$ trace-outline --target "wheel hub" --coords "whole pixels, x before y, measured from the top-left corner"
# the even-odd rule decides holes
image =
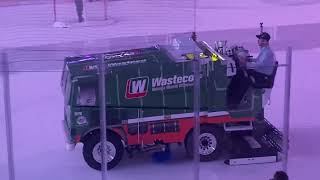
[[[202,133],[199,137],[200,145],[199,149],[199,153],[202,155],[207,155],[211,154],[215,151],[217,146],[217,142],[216,138],[213,134],[207,133]]]
[[[106,155],[105,155],[107,163],[111,162],[115,157],[116,153],[116,149],[114,145],[111,142],[107,141],[106,142]],[[100,141],[99,143],[98,143],[94,146],[92,154],[93,154],[93,157],[97,162],[102,163],[102,145]]]

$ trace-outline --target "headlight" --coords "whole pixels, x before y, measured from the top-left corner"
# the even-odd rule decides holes
[[[82,125],[87,124],[87,118],[84,116],[78,116],[76,120],[76,121],[78,125]]]

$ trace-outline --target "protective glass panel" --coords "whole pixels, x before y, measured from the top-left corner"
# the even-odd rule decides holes
[[[212,130],[211,137],[208,132],[200,142],[200,147],[204,147],[201,152],[212,152],[211,160],[215,159],[215,162],[205,164],[201,163],[200,178],[205,179],[209,174],[217,179],[232,179],[235,175],[241,177],[246,174],[245,178],[253,179],[258,177],[269,178],[278,170],[282,170],[282,162],[283,140],[284,136],[287,132],[284,127],[285,122],[284,109],[285,103],[284,99],[288,91],[284,92],[286,80],[289,80],[289,76],[285,77],[286,56],[276,51],[274,53],[276,58],[272,58],[272,52],[265,48],[260,50],[254,47],[255,43],[251,42],[240,43],[232,40],[230,41],[227,35],[232,32],[224,31],[226,37],[223,41],[219,40],[208,40],[207,44],[212,44],[218,55],[216,59],[212,59],[212,68],[207,70],[209,79],[207,87],[211,88],[208,94],[208,110],[206,118],[207,123],[212,123],[213,127],[207,128]],[[213,31],[202,35],[203,39],[217,35],[217,32]],[[269,58],[270,62],[265,61],[262,65],[258,60],[263,58]],[[214,150],[209,151],[210,147],[207,142],[214,142]],[[215,164],[216,171],[213,172],[208,168]],[[257,173],[250,173],[253,167]],[[233,173],[225,173],[226,169]],[[269,105],[269,99],[274,102]],[[278,60],[279,68],[275,65]],[[204,157],[202,161],[208,161]],[[281,86],[277,89],[277,84]]]
[[[0,89],[0,94],[1,98],[0,105],[0,178],[6,180],[8,180],[8,170],[7,151],[7,145],[6,132],[5,113],[5,107],[4,105],[5,103],[3,99],[4,95],[3,80],[4,76],[3,75],[3,66],[1,63],[0,68],[0,84],[1,82]]]
[[[76,89],[76,79],[73,79],[68,68],[64,63],[65,57],[77,55],[77,52],[67,50],[69,49],[60,50],[58,46],[43,46],[39,47],[21,48],[6,50],[8,60],[10,75],[10,88],[13,142],[14,167],[16,179],[47,179],[49,173],[51,179],[95,179],[100,178],[100,174],[86,173],[86,168],[82,158],[82,150],[80,140],[80,135],[82,131],[82,127],[87,123],[85,116],[78,112],[77,103],[85,104],[85,106],[91,106],[94,99],[91,98],[92,90],[87,88]],[[81,99],[77,99],[79,93],[83,94],[87,97]],[[74,152],[68,152],[68,150],[74,150]]]
[[[308,178],[314,176],[314,167],[316,167],[316,163],[319,159],[319,146],[315,143],[319,138],[319,123],[317,120],[317,103],[320,99],[317,95],[319,83],[316,79],[319,66],[319,62],[316,61],[319,56],[319,50],[315,48],[313,49],[301,49],[293,51],[292,62],[292,74],[291,95],[290,126],[290,139],[289,148],[288,171],[290,176],[299,179]],[[310,164],[309,168],[302,168],[299,164]],[[308,63],[303,62],[302,59],[308,59]]]
[[[105,52],[98,55],[98,61],[103,58],[105,70],[105,84],[101,91],[105,91],[105,95],[107,136],[106,149],[107,177],[122,179],[127,178],[122,174],[132,174],[132,179],[138,179],[146,176],[152,178],[161,179],[165,178],[169,179],[173,176],[181,177],[185,179],[192,179],[194,174],[193,169],[192,153],[190,149],[193,139],[188,137],[188,135],[193,126],[193,86],[194,77],[192,70],[192,60],[187,58],[188,53],[193,54],[195,48],[193,40],[191,38],[192,33],[187,33],[183,34],[172,34],[157,36],[148,36],[144,37],[143,45],[139,37],[131,37],[137,44],[133,45],[122,44],[121,38],[114,40],[113,46],[116,46],[115,51],[107,49]],[[100,90],[99,96],[100,103],[103,95]],[[190,157],[187,156],[186,151],[188,151]],[[188,140],[188,146],[185,145]],[[100,104],[100,109],[103,104]]]

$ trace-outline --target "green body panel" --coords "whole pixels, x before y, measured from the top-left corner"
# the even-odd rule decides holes
[[[106,93],[107,115],[107,126],[117,126],[122,125],[123,121],[145,117],[163,116],[167,115],[189,113],[193,112],[193,83],[192,60],[177,61],[166,49],[153,47],[142,49],[108,53],[104,55],[107,69],[106,78]],[[83,135],[91,129],[99,126],[99,95],[98,90],[97,55],[88,55],[90,56],[70,57],[65,59],[65,72],[63,76],[70,76],[69,81],[63,84],[62,87],[66,98],[65,105],[70,107],[69,112],[66,112],[67,129],[71,138],[78,134]],[[201,94],[200,99],[201,111],[215,112],[218,111],[227,111],[226,96],[226,92],[231,79],[227,75],[227,66],[221,60],[213,62],[209,58],[202,59],[200,84]],[[229,111],[230,115],[234,117],[252,117],[262,110],[262,94],[261,90],[254,89],[250,89],[247,95],[248,103],[243,105],[248,108],[241,111]],[[95,91],[96,101],[94,105],[86,106],[81,106],[77,104],[78,86],[88,86],[94,87]],[[77,125],[76,116],[79,113],[87,118],[88,123],[83,125]],[[64,86],[71,84],[71,90],[69,101]]]
[[[151,81],[150,83],[150,79],[158,77],[162,76],[161,75],[161,66],[157,63],[152,63],[148,66],[147,64],[140,65],[140,76],[149,78],[147,93],[145,97],[141,99],[141,104],[139,104],[139,108],[140,106],[140,105],[148,107],[153,107],[155,108],[150,108],[147,110],[143,111],[143,113],[140,117],[158,116],[163,115],[163,109],[156,107],[162,107],[165,101],[163,98],[162,91],[152,91],[151,87],[152,83]],[[127,80],[123,81],[126,82],[126,81]]]

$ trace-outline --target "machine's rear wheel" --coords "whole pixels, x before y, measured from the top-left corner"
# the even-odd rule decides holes
[[[96,133],[88,137],[84,143],[83,150],[83,156],[87,164],[92,168],[97,170],[101,170],[102,154],[102,148],[100,138],[100,133]],[[107,168],[108,170],[113,168],[117,165],[118,165],[122,158],[124,150],[124,148],[120,138],[116,135],[112,133],[108,133],[107,136],[106,146],[107,156],[106,154]]]
[[[214,126],[206,125],[202,126],[201,125],[199,140],[199,149],[200,161],[209,161],[217,159],[220,156],[222,147],[223,136],[223,132],[221,129]],[[193,130],[187,137],[186,142],[185,140],[185,145],[188,156],[193,157]]]

